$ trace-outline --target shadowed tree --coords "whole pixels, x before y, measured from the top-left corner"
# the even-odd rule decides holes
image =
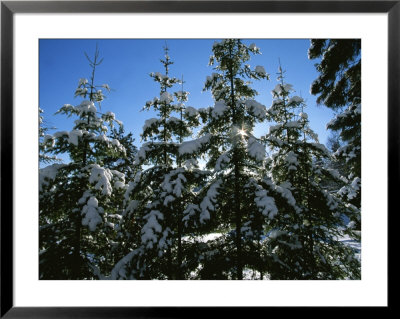
[[[337,158],[346,163],[348,183],[339,191],[343,198],[360,210],[361,208],[361,39],[313,39],[308,52],[309,58],[319,60],[315,66],[320,75],[311,85],[311,93],[317,96],[317,102],[326,106],[337,112],[336,116],[327,125],[328,129],[339,132],[342,145],[336,150],[335,155]],[[361,219],[360,212],[352,217],[353,222],[357,229],[361,229]]]

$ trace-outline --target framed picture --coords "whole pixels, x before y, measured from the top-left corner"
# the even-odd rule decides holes
[[[205,312],[214,311],[219,314],[232,310],[225,307],[246,307],[246,311],[269,311],[278,307],[302,308],[316,306],[330,307],[367,306],[388,307],[388,239],[389,211],[396,207],[394,203],[394,185],[397,181],[399,157],[397,120],[399,116],[399,31],[400,1],[1,1],[1,271],[1,316],[7,318],[52,317],[68,317],[91,318],[171,317],[190,316],[191,311]],[[149,56],[161,58],[163,53],[155,54],[154,40],[164,42],[166,65],[169,60],[167,41],[173,43],[184,50],[185,46],[196,46],[195,41],[233,38],[248,39],[247,50],[258,51],[251,41],[265,43],[269,40],[290,41],[309,39],[361,39],[363,112],[362,117],[362,161],[363,187],[361,199],[362,210],[361,273],[355,280],[274,280],[266,281],[208,280],[213,278],[201,277],[206,280],[61,280],[70,278],[51,276],[42,280],[39,266],[38,203],[39,186],[38,138],[37,103],[45,94],[39,90],[41,63],[56,73],[63,57],[68,57],[69,48],[78,48],[80,41],[117,43],[112,41],[137,41],[141,47],[149,45],[149,54],[145,49],[137,56],[144,62]],[[237,130],[236,138],[246,140],[252,138],[244,125]],[[258,66],[252,73],[253,78],[263,78],[266,73],[263,67]],[[107,44],[108,53],[125,49],[122,45]],[[96,228],[95,219],[89,216],[85,226]],[[87,209],[97,198],[87,196]],[[78,86],[84,89],[88,82],[81,79]],[[87,53],[92,68],[97,62]],[[275,70],[266,70],[272,74],[271,82],[275,81]],[[56,55],[54,44],[58,39],[60,44]],[[243,279],[235,273],[228,279]],[[106,279],[128,279],[121,275]],[[304,219],[302,227],[309,227],[309,221]],[[73,144],[78,141],[73,139],[69,132],[69,142]],[[50,91],[63,89],[48,85]],[[308,118],[301,112],[297,120]],[[102,91],[110,89],[102,83]],[[240,243],[240,235],[232,240]],[[157,82],[157,73],[150,76]],[[234,230],[226,234],[235,236]],[[299,97],[291,100],[294,104]]]

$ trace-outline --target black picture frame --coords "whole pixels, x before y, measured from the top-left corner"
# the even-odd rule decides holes
[[[1,1],[1,177],[1,209],[1,318],[140,318],[160,318],[191,317],[195,315],[237,315],[237,309],[215,308],[169,307],[165,308],[123,307],[38,307],[31,308],[14,307],[13,298],[13,154],[13,19],[14,13],[124,13],[129,12],[144,13],[148,12],[171,13],[207,13],[211,12],[254,13],[258,12],[275,13],[388,13],[388,19],[388,168],[388,206],[390,211],[398,210],[396,202],[397,192],[395,187],[399,179],[399,160],[400,128],[398,124],[399,116],[400,78],[400,0],[392,1],[312,1],[307,1]],[[250,313],[246,309],[246,317],[251,316],[254,311],[271,312],[277,308],[253,308]],[[389,239],[393,233],[389,232],[388,244],[394,241]],[[300,307],[298,315],[307,310]],[[387,306],[382,308],[390,309],[390,297]],[[331,310],[338,313],[342,311],[336,308]],[[390,225],[390,213],[388,216]]]

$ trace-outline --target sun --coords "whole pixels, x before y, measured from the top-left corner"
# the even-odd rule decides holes
[[[243,129],[239,129],[238,132],[238,134],[242,136],[243,137],[247,135],[246,131]]]

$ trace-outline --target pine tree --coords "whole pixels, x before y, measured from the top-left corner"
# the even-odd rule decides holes
[[[347,278],[358,279],[360,275],[359,270],[359,263],[353,250],[342,243],[338,240],[346,234],[354,236],[351,229],[347,228],[343,221],[345,216],[352,213],[353,209],[334,194],[325,189],[323,185],[327,180],[333,179],[340,183],[341,179],[337,171],[327,168],[323,160],[330,157],[330,153],[323,144],[319,144],[317,136],[309,126],[308,115],[304,111],[305,103],[301,97],[292,95],[293,86],[284,82],[284,71],[279,67],[278,78],[278,83],[272,92],[274,99],[272,105],[268,110],[268,117],[277,124],[270,127],[269,132],[264,138],[273,153],[267,167],[271,174],[272,180],[291,203],[291,207],[285,211],[280,210],[280,218],[270,223],[271,230],[267,242],[271,266],[271,279],[342,279]]]
[[[95,278],[110,271],[110,265],[114,261],[109,259],[112,248],[112,240],[117,234],[119,215],[114,203],[122,200],[125,177],[123,173],[104,167],[104,159],[108,157],[117,158],[124,157],[126,153],[125,149],[117,139],[111,139],[106,134],[109,128],[114,128],[114,123],[121,124],[110,111],[103,114],[98,112],[96,107],[104,98],[102,88],[109,89],[108,85],[94,86],[96,67],[103,61],[99,59],[99,52],[97,46],[93,61],[88,58],[92,71],[90,82],[86,79],[80,79],[75,95],[84,99],[80,104],[75,106],[68,104],[64,105],[57,113],[76,117],[72,131],[61,131],[45,137],[47,150],[54,154],[68,154],[71,161],[65,164],[53,164],[40,170],[39,218],[40,224],[40,279],[84,279]]]
[[[266,268],[260,241],[265,228],[270,219],[274,219],[278,211],[276,203],[284,200],[272,185],[265,182],[262,177],[262,169],[265,158],[265,147],[252,133],[255,123],[266,120],[266,107],[254,100],[257,92],[250,87],[250,80],[269,79],[263,66],[257,66],[252,70],[248,64],[251,54],[261,53],[254,43],[248,46],[238,39],[227,39],[213,44],[213,54],[210,59],[210,65],[214,65],[215,72],[206,79],[205,90],[211,90],[215,103],[213,107],[199,110],[206,123],[201,131],[201,137],[197,140],[198,148],[207,150],[207,167],[213,171],[213,175],[201,192],[200,221],[209,226],[209,232],[227,232],[224,236],[203,245],[203,257],[200,261],[202,266],[200,277],[204,279],[221,279],[230,278],[243,279],[243,269],[257,269],[261,274]]]
[[[192,134],[191,127],[199,124],[199,115],[195,109],[184,105],[189,93],[182,90],[171,94],[169,90],[180,81],[176,77],[169,77],[169,68],[172,63],[168,53],[168,47],[165,47],[165,58],[161,60],[165,71],[165,75],[158,72],[149,74],[160,86],[160,95],[152,100],[147,102],[144,109],[155,109],[158,117],[146,120],[141,136],[144,141],[136,157],[135,165],[147,165],[148,167],[138,174],[130,184],[125,196],[126,203],[125,220],[135,220],[130,227],[140,229],[140,233],[131,243],[130,252],[114,267],[112,279],[183,279],[187,271],[183,265],[184,251],[183,237],[186,231],[186,213],[194,205],[190,202],[194,199],[194,188],[207,172],[197,169],[196,158],[184,158],[179,147],[188,143],[183,140]],[[177,112],[179,117],[174,116]]]
[[[48,151],[46,146],[47,142],[47,139],[52,138],[50,137],[52,136],[47,134],[50,128],[46,126],[44,126],[44,119],[43,115],[40,115],[44,112],[39,106],[39,162],[42,163],[60,162],[61,160],[55,156],[48,155]]]
[[[105,157],[103,160],[105,167],[116,170],[124,174],[127,181],[128,180],[133,179],[137,171],[137,167],[133,165],[135,161],[138,150],[134,144],[135,140],[134,140],[132,131],[126,134],[123,125],[111,128],[110,131],[109,138],[114,139],[119,141],[121,145],[125,148],[125,156],[120,158],[116,159],[112,157]]]
[[[346,163],[348,179],[348,184],[341,189],[340,193],[344,199],[359,209],[361,208],[361,39],[312,39],[308,53],[310,59],[316,59],[321,58],[320,62],[315,65],[320,75],[312,84],[311,89],[311,94],[318,95],[317,102],[323,104],[337,112],[336,117],[326,125],[328,129],[339,132],[343,145],[336,151],[335,156],[342,161]],[[361,217],[359,211],[352,219],[357,229],[361,230]]]

